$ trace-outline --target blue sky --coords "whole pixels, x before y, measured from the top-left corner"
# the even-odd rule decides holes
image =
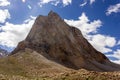
[[[85,38],[99,51],[103,53],[107,56],[108,56],[111,61],[115,62],[120,64],[120,0],[0,0],[0,47],[5,49],[9,51],[11,51],[17,46],[18,42],[24,40],[30,30],[35,19],[38,15],[46,15],[52,10],[60,15],[64,20],[67,24],[74,26],[81,30],[82,33]]]

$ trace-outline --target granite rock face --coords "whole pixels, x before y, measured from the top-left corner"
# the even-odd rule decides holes
[[[76,28],[65,23],[63,19],[57,14],[55,12],[51,11],[48,15],[49,16],[41,16],[43,15],[38,16],[34,23],[32,28],[25,40],[19,43],[17,47],[12,53],[11,55],[13,55],[18,52],[20,51],[24,51],[26,47],[36,51],[40,53],[42,52],[41,56],[42,55],[45,56],[47,59],[52,60],[60,64],[73,69],[79,69],[83,68],[88,70],[99,71],[116,71],[120,70],[120,66],[109,61],[109,59],[103,54],[94,49],[92,45],[84,38],[81,32],[81,31]]]

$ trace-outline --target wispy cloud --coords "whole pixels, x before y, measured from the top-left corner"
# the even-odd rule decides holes
[[[29,9],[33,9],[32,8],[29,4],[28,7]]]
[[[107,10],[106,15],[109,15],[113,13],[117,13],[120,12],[120,3],[117,4],[109,6]]]
[[[85,3],[80,4],[81,7],[85,6],[87,3],[87,1],[83,2]]]
[[[79,5],[82,7],[83,7],[88,4],[92,5],[96,0],[83,0],[83,3]]]

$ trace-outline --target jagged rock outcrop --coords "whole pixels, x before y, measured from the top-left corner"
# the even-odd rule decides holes
[[[115,71],[120,70],[120,66],[109,61],[109,59],[103,54],[94,49],[91,45],[83,36],[81,32],[81,31],[76,28],[72,26],[70,26],[64,22],[65,21],[61,19],[60,16],[52,11],[47,15],[49,16],[41,16],[43,15],[38,16],[33,25],[33,26],[26,39],[18,44],[17,48],[13,51],[11,55],[13,55],[18,52],[20,51],[24,51],[26,49],[24,48],[29,48],[38,52],[42,55],[44,56],[48,59],[52,60],[65,66],[70,68],[77,69],[83,68],[88,70],[101,71]],[[42,54],[41,53],[42,51]]]

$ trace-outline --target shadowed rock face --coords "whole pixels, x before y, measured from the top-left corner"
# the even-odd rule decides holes
[[[120,66],[109,61],[109,59],[103,54],[94,49],[91,45],[83,36],[81,32],[81,31],[74,27],[70,26],[64,22],[65,21],[61,19],[60,16],[52,11],[47,15],[49,16],[38,16],[33,26],[26,39],[18,44],[17,48],[11,53],[14,54],[20,51],[26,49],[24,48],[29,48],[34,50],[40,53],[42,52],[43,53],[42,55],[46,57],[48,59],[52,59],[52,60],[61,64],[65,66],[70,68],[77,69],[84,68],[88,70],[101,71],[115,71],[120,70]]]

